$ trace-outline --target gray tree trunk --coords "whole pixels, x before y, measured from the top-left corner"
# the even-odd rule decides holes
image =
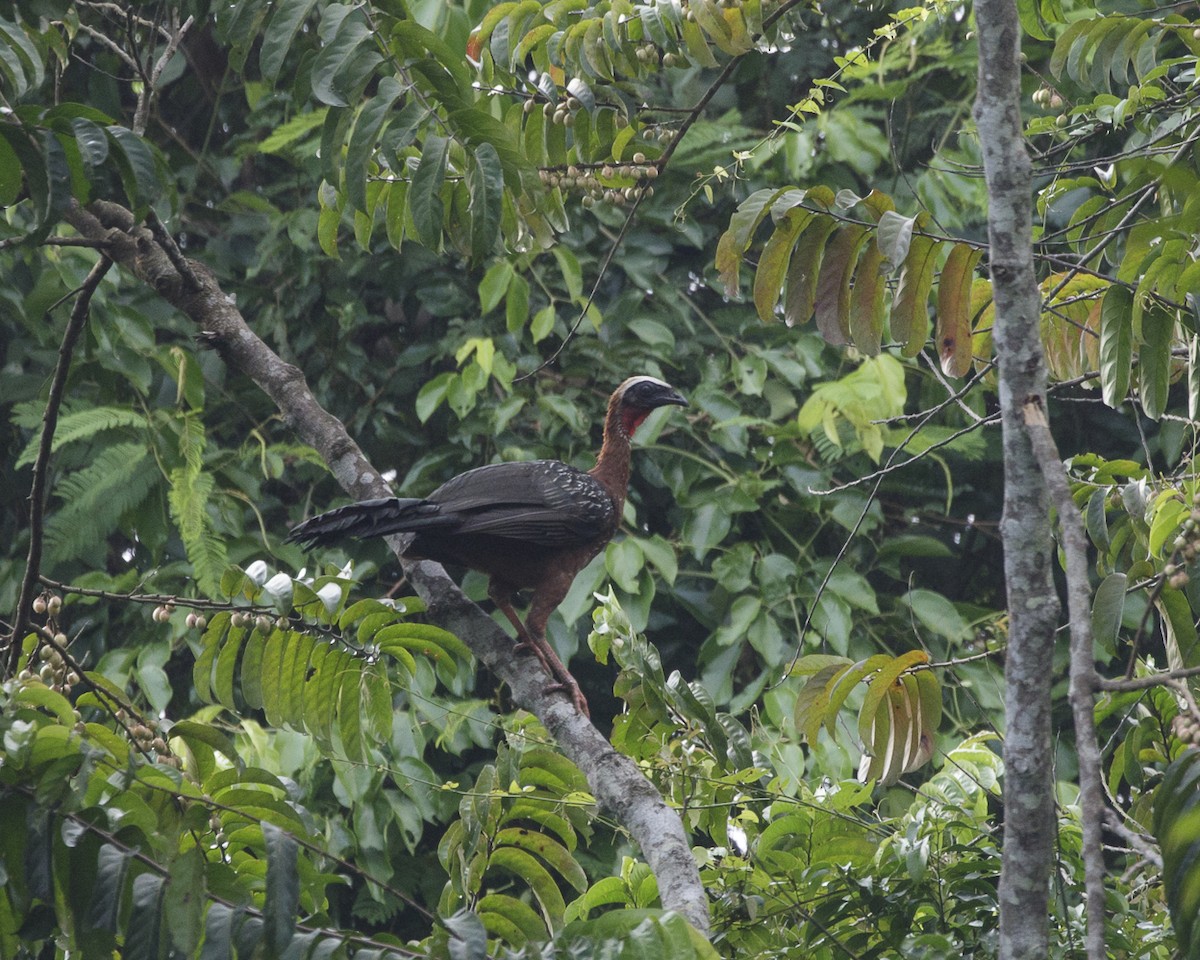
[[[1054,555],[1046,487],[1025,428],[1023,408],[1028,400],[1045,400],[1046,372],[1039,332],[1040,298],[1032,261],[1032,165],[1024,145],[1020,109],[1020,29],[1016,0],[980,0],[975,4],[980,58],[978,91],[974,113],[982,149],[989,202],[990,267],[995,305],[995,338],[1003,428],[1005,491],[1002,531],[1010,628],[1006,660],[1005,727],[1004,836],[1000,894],[1000,957],[1004,960],[1023,960],[1047,956],[1049,878],[1055,840],[1050,713],[1050,687],[1053,645],[1060,609],[1051,573]]]

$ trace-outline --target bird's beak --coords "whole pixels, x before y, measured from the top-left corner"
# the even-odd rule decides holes
[[[672,389],[657,400],[657,405],[661,406],[670,405],[677,405],[683,407],[689,406],[688,401],[677,391]]]

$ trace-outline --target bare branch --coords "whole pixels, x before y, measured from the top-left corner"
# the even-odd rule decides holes
[[[34,462],[29,501],[29,548],[13,621],[13,630],[8,639],[3,675],[10,676],[16,672],[22,645],[22,636],[28,627],[30,606],[40,570],[43,542],[43,525],[48,465],[59,412],[74,350],[89,315],[92,297],[104,276],[113,265],[113,261],[102,255],[83,282],[71,312],[63,338],[44,413],[42,431],[38,452]]]
[[[149,116],[150,107],[157,92],[158,81],[162,73],[175,53],[179,45],[194,22],[194,18],[190,15],[183,23],[169,31],[165,47],[145,78],[145,86],[139,97],[131,130],[140,135],[144,134]],[[176,20],[174,14],[171,19]]]
[[[1096,690],[1108,692],[1124,692],[1148,689],[1157,686],[1171,686],[1174,681],[1200,676],[1200,667],[1191,667],[1157,673],[1145,676],[1120,679],[1116,680],[1099,679],[1096,684]]]

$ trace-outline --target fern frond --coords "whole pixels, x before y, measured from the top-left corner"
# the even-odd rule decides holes
[[[190,413],[181,417],[180,430],[179,450],[189,470],[198,474],[202,468],[203,455],[206,443],[206,437],[203,423],[199,417]]]
[[[118,428],[143,427],[147,424],[145,417],[137,411],[116,407],[98,407],[69,412],[61,415],[57,424],[51,448],[52,452],[69,443],[88,438],[101,431]],[[33,462],[40,443],[41,434],[40,429],[31,439],[14,466],[18,468]],[[38,425],[42,416],[39,412]]]
[[[89,465],[68,475],[54,490],[62,505],[53,512],[46,525],[46,542],[53,558],[58,560],[75,559],[97,543],[103,541],[116,530],[122,517],[143,502],[161,477],[142,442],[123,442],[103,448]]]
[[[214,532],[207,508],[215,485],[212,475],[199,469],[193,470],[190,466],[177,468],[171,472],[168,498],[172,517],[177,525],[198,585],[203,593],[211,597],[219,596],[221,578],[227,564],[227,555],[224,543]]]

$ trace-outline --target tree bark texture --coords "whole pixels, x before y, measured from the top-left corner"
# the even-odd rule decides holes
[[[975,6],[979,52],[978,90],[974,112],[982,150],[989,205],[990,266],[995,308],[995,339],[1003,433],[1005,493],[1002,522],[1009,628],[1005,673],[1004,790],[1004,838],[1000,887],[1000,957],[1004,960],[1023,960],[1047,956],[1049,878],[1055,842],[1050,707],[1053,644],[1060,610],[1052,576],[1053,548],[1046,486],[1025,427],[1023,408],[1028,401],[1044,402],[1046,373],[1039,333],[1040,298],[1032,259],[1032,164],[1024,145],[1020,106],[1020,28],[1016,0],[980,0]]]
[[[397,551],[407,576],[439,624],[457,635],[492,672],[508,684],[516,701],[537,715],[567,757],[583,771],[599,804],[630,832],[656,876],[663,906],[681,914],[700,931],[708,933],[709,919],[707,900],[682,822],[632,760],[617,752],[598,730],[563,697],[545,692],[552,681],[533,656],[514,657],[512,640],[487,613],[468,599],[438,564],[402,556],[407,539],[393,536],[388,542]],[[97,202],[86,208],[72,207],[67,219],[84,237],[105,243],[107,255],[189,316],[226,363],[255,382],[273,400],[296,435],[319,452],[343,490],[356,499],[391,496],[392,492],[337,418],[323,408],[311,392],[301,371],[278,356],[247,324],[234,303],[203,264],[184,258],[153,216],[148,229],[138,225],[129,210],[114,203]]]
[[[1076,753],[1079,767],[1079,807],[1082,834],[1086,900],[1086,949],[1088,960],[1105,960],[1105,873],[1102,838],[1106,810],[1102,772],[1102,757],[1095,724],[1095,694],[1098,678],[1095,668],[1091,620],[1092,596],[1089,580],[1088,543],[1083,517],[1071,494],[1067,472],[1050,431],[1044,406],[1030,401],[1024,412],[1027,429],[1058,517],[1059,537],[1065,557],[1068,617],[1070,629],[1070,678],[1069,699],[1074,720]]]

